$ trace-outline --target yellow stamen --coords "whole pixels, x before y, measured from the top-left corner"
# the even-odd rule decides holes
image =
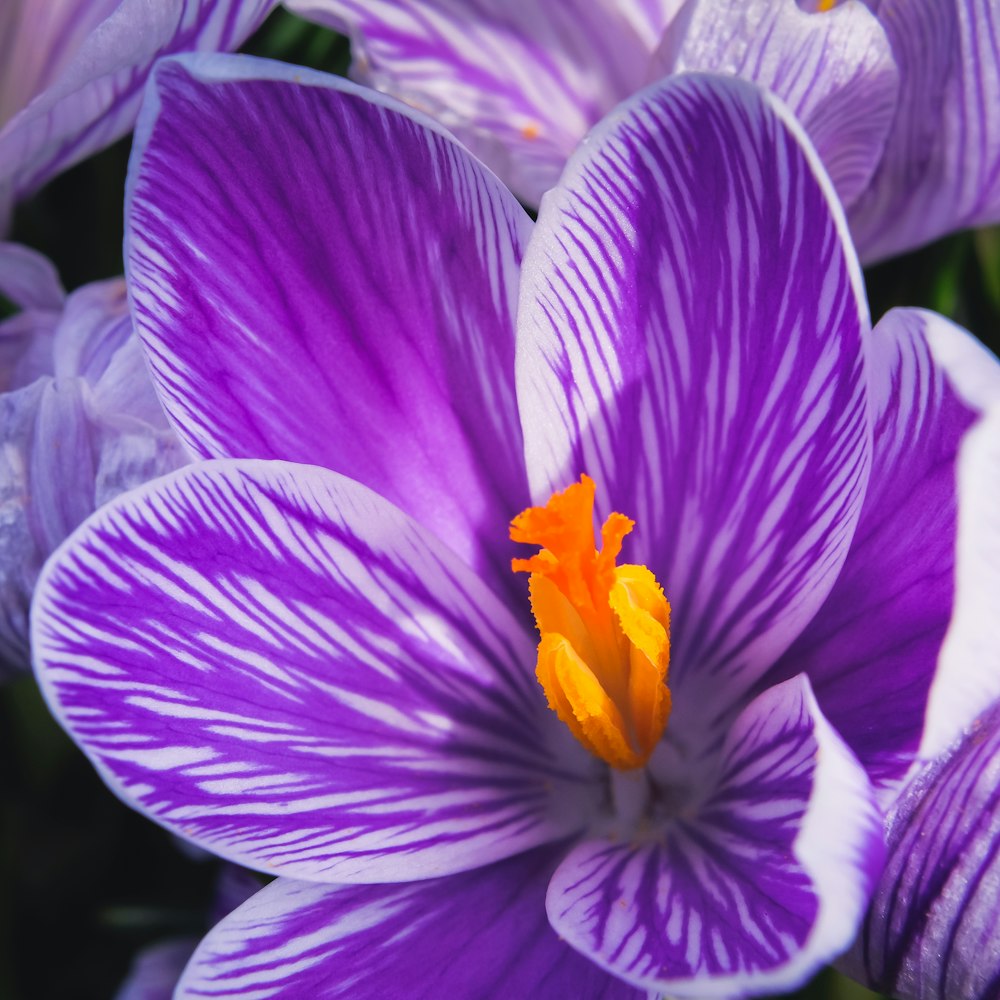
[[[817,12],[827,12],[831,10],[835,7],[837,0],[818,0],[817,7]]]
[[[522,138],[529,141],[532,141],[539,138],[541,131],[540,125],[536,122],[532,121],[523,125],[520,130]]]
[[[601,528],[601,550],[595,548],[593,521],[595,483],[586,475],[566,489],[553,495],[545,506],[528,508],[512,520],[509,534],[514,541],[540,545],[538,554],[511,562],[514,572],[528,572],[531,607],[541,636],[535,672],[550,706],[586,748],[617,769],[632,769],[644,765],[663,733],[670,710],[670,693],[667,684],[670,608],[654,575],[644,565],[615,565],[624,539],[635,523],[620,513],[612,513]]]

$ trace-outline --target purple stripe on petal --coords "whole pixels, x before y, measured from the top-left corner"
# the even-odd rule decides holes
[[[976,722],[955,750],[927,768],[904,792],[888,819],[888,861],[857,944],[843,964],[851,974],[902,1000],[992,1000],[1000,994],[1000,924],[997,920],[997,886],[1000,882],[1000,708],[994,707]]]
[[[837,583],[821,610],[778,665],[771,678],[808,672],[823,710],[888,797],[908,769],[921,743],[930,692],[953,611],[974,630],[985,618],[978,596],[984,582],[976,576],[964,585],[962,602],[955,606],[956,565],[959,525],[977,515],[959,509],[959,462],[965,462],[967,436],[985,406],[1000,403],[1000,365],[964,331],[938,315],[917,310],[893,310],[878,324],[871,339],[871,395],[876,413],[873,466],[858,531]],[[946,746],[979,710],[1000,693],[996,684],[986,684],[971,710],[960,702],[947,707],[954,689],[976,685],[972,675],[1000,669],[995,655],[985,661],[964,644],[950,656],[940,724],[936,715],[926,723],[943,731],[933,737],[938,748]],[[967,548],[981,550],[987,538],[981,523],[985,509],[976,523],[966,526]],[[977,500],[978,487],[967,487],[965,504]],[[968,553],[988,571],[990,556]]]
[[[1000,101],[1000,14],[993,0],[881,0],[876,13],[887,31],[900,74],[900,100],[884,156],[865,196],[850,208],[851,228],[863,260],[873,261],[913,248],[953,230],[1000,220],[1000,118],[995,111]]]
[[[328,470],[275,462],[201,462],[124,496],[95,514],[48,564],[34,602],[32,639],[39,678],[53,711],[121,797],[176,833],[250,867],[322,881],[391,881],[430,877],[483,864],[574,831],[589,821],[591,763],[547,709],[532,676],[533,638],[474,574],[440,543],[380,496]]]
[[[35,83],[45,88],[5,124],[0,132],[0,200],[22,198],[56,174],[130,131],[140,106],[142,87],[156,58],[177,51],[236,48],[261,23],[274,4],[273,0],[174,0],[152,3],[147,0],[123,0],[119,3],[80,3],[62,19],[69,33],[45,33],[43,44],[39,44],[39,22],[34,17],[25,20],[23,44],[36,63],[50,64],[43,80]]]
[[[165,405],[182,436],[201,456],[279,458],[325,465],[367,484],[432,529],[477,569],[489,561],[509,579],[508,519],[528,502],[513,384],[513,313],[521,250],[531,222],[509,192],[443,130],[401,105],[335,78],[265,61],[217,56],[162,63],[138,134],[129,201],[129,269],[135,313]]]
[[[559,940],[546,921],[544,904],[545,886],[561,849],[548,846],[473,872],[401,886],[332,887],[278,879],[215,929],[200,945],[179,987],[178,1000],[206,997],[258,1000],[307,997],[328,1000],[426,1000],[488,998],[573,998],[577,1000],[640,1000],[641,993],[599,969]]]
[[[735,74],[768,88],[785,101],[807,131],[843,203],[848,206],[866,186],[882,154],[897,101],[898,75],[887,36],[875,16],[860,3],[843,4],[820,16],[800,10],[794,0],[689,0],[680,16],[668,30],[654,59],[652,79],[674,72],[697,70]]]
[[[868,322],[857,266],[828,183],[785,114],[749,84],[732,78],[690,75],[673,78],[631,99],[593,132],[543,206],[525,262],[519,317],[518,385],[532,488],[540,498],[586,472],[598,481],[601,514],[618,509],[638,522],[623,555],[654,570],[672,606],[672,726],[685,742],[715,738],[745,693],[811,618],[835,579],[854,531],[868,473],[870,438],[861,349]]]
[[[659,829],[586,842],[574,849],[554,874],[547,901],[550,918],[559,935],[607,969],[638,985],[679,998],[733,997],[795,988],[851,943],[883,860],[882,828],[872,789],[858,763],[821,715],[803,676],[768,690],[747,707],[730,730],[713,791],[671,813],[667,797],[661,806],[668,812]]]
[[[425,111],[441,121],[490,166],[526,201],[536,205],[544,192],[556,183],[563,164],[589,127],[618,102],[643,85],[652,49],[679,3],[666,0],[623,3],[613,0],[574,0],[543,4],[526,0],[288,0],[288,8],[351,35],[355,57],[352,72],[356,77]]]

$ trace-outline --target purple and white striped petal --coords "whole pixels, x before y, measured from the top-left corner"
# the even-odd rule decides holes
[[[882,826],[872,789],[860,765],[820,713],[803,675],[768,690],[743,710],[728,735],[714,789],[677,810],[653,833],[584,842],[574,849],[554,874],[546,901],[551,922],[559,936],[610,971],[641,987],[679,998],[731,998],[793,989],[850,945],[883,862]]]
[[[352,73],[361,80],[435,116],[497,172],[518,195],[533,205],[555,184],[564,163],[589,127],[620,101],[643,85],[651,54],[666,23],[680,4],[675,0],[645,0],[641,3],[612,0],[571,0],[545,4],[524,0],[288,0],[286,6],[305,17],[325,23],[352,37],[355,55]]]
[[[896,106],[898,75],[886,33],[873,14],[860,3],[845,4],[821,15],[804,12],[791,0],[689,0],[678,18],[670,25],[654,58],[651,79],[681,71],[710,71],[741,76],[767,88],[781,98],[796,115],[815,146],[843,204],[849,205],[865,188],[881,156]]]
[[[275,0],[171,0],[151,3],[146,0],[90,0],[39,4],[31,0],[13,0],[11,31],[1,46],[11,57],[0,62],[0,224],[9,201],[24,197],[59,172],[130,131],[139,109],[143,84],[154,61],[167,53],[201,49],[229,49],[237,47],[262,22]]]
[[[1000,992],[1000,924],[997,920],[997,886],[1000,882],[1000,707],[994,707],[974,723],[958,747],[933,764],[906,789],[887,821],[888,860],[857,944],[844,962],[846,972],[901,1000],[993,1000]]]
[[[545,847],[484,868],[440,879],[402,885],[334,887],[280,879],[264,889],[209,934],[199,947],[178,988],[178,1000],[208,997],[263,1000],[300,998],[366,1000],[510,997],[515,998],[573,998],[577,1000],[642,1000],[639,991],[606,973],[559,940],[546,921],[544,900],[546,884],[562,848]]]
[[[866,194],[850,208],[851,229],[863,261],[872,262],[921,245],[955,229],[1000,221],[1000,116],[995,111],[1000,102],[1000,12],[992,0],[869,0],[888,34],[900,75],[899,104],[883,158]]]
[[[278,458],[323,465],[365,483],[436,532],[474,567],[491,563],[510,578],[506,522],[528,502],[513,380],[513,316],[522,245],[531,221],[498,180],[438,126],[394,101],[330,76],[247,57],[203,56],[161,62],[137,134],[128,208],[128,267],[137,328],[145,341],[163,402],[182,437],[202,457]]]
[[[959,481],[975,447],[990,447],[983,431],[973,431],[985,408],[1000,405],[1000,364],[969,335],[941,316],[923,311],[898,309],[884,316],[871,337],[871,396],[876,416],[873,466],[859,526],[843,570],[823,607],[776,667],[770,679],[807,672],[825,714],[858,757],[889,800],[914,759],[928,725],[934,753],[947,746],[979,711],[1000,694],[1000,682],[989,682],[991,669],[1000,677],[1000,660],[989,648],[1000,636],[972,636],[990,619],[983,602],[989,600],[991,563],[1000,563],[1000,524],[990,512],[993,492],[979,499],[980,486]],[[943,673],[934,713],[924,720],[940,660]],[[941,647],[955,613],[955,626],[943,661]],[[958,552],[960,531],[965,533],[965,553]],[[992,548],[987,523],[994,521]]]
[[[471,868],[569,834],[589,822],[592,763],[545,706],[531,673],[535,646],[527,629],[448,548],[380,496],[326,469],[278,462],[221,461],[197,464],[126,495],[95,514],[47,565],[34,603],[32,640],[38,678],[54,713],[121,798],[173,831],[246,866],[318,881],[404,881]]]
[[[626,103],[593,132],[543,206],[525,261],[519,317],[518,382],[530,482],[539,498],[587,473],[597,481],[599,512],[621,511],[638,522],[623,555],[654,570],[672,606],[671,677],[675,709],[670,723],[683,742],[717,739],[744,694],[808,622],[832,586],[854,531],[868,474],[871,440],[861,353],[868,323],[859,270],[828,181],[788,113],[755,87],[736,78],[684,75],[651,88]]]

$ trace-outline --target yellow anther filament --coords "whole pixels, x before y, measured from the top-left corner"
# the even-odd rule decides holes
[[[624,539],[635,523],[620,513],[611,513],[602,526],[600,551],[595,546],[593,522],[595,483],[586,475],[566,489],[553,495],[545,506],[528,508],[511,521],[511,539],[541,546],[537,555],[512,561],[513,571],[530,573],[529,590],[532,610],[541,636],[535,672],[550,706],[586,748],[612,766],[624,770],[643,766],[663,733],[670,710],[670,692],[666,685],[669,656],[669,605],[652,571],[641,565],[615,565]]]

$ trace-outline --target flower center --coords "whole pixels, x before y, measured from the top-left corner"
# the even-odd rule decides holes
[[[669,658],[669,605],[653,573],[643,565],[615,565],[624,539],[635,523],[620,513],[611,513],[601,528],[601,550],[596,550],[593,523],[595,483],[584,474],[580,481],[553,495],[545,506],[528,508],[511,521],[510,536],[514,541],[539,545],[542,549],[530,558],[512,560],[513,571],[530,573],[529,586],[531,606],[541,638],[535,671],[550,707],[588,750],[615,768],[626,770],[643,766],[662,735],[669,715],[671,700],[666,681]]]

